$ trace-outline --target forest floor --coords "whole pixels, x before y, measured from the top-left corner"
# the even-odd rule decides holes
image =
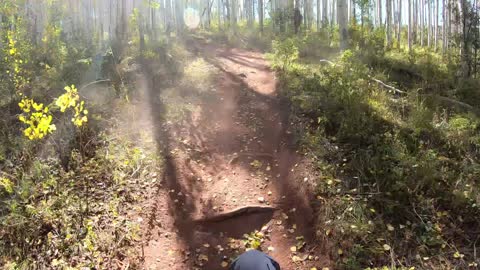
[[[235,257],[250,247],[258,248],[269,254],[280,263],[283,269],[305,269],[329,267],[330,261],[320,243],[315,243],[314,218],[312,191],[315,187],[313,172],[308,163],[295,148],[289,126],[289,105],[279,96],[275,75],[261,53],[252,51],[222,47],[203,40],[190,40],[187,44],[188,60],[182,77],[167,88],[153,85],[154,95],[146,95],[134,105],[142,116],[124,126],[151,135],[147,142],[155,142],[162,161],[163,173],[151,175],[158,178],[156,190],[148,190],[151,199],[142,206],[142,245],[141,249],[144,259],[144,269],[225,269]],[[140,92],[148,87],[145,78],[139,75],[138,86]]]

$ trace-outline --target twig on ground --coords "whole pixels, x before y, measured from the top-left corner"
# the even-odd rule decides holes
[[[80,89],[80,91],[85,89],[91,86],[96,84],[103,83],[111,82],[111,80],[110,79],[106,79],[104,80],[100,80],[94,81],[82,86]]]
[[[320,59],[319,62],[322,63],[327,63],[331,65],[335,65],[335,63],[329,60],[325,59]]]
[[[264,206],[252,205],[254,206],[249,206],[238,208],[232,211],[228,212],[220,213],[213,216],[203,218],[195,220],[196,223],[221,222],[226,220],[244,215],[251,214],[266,212],[272,212],[278,210],[278,208],[271,206]]]
[[[428,96],[434,98],[436,98],[442,101],[448,102],[459,106],[471,111],[478,112],[478,110],[474,107],[473,106],[463,102],[459,101],[446,97],[437,95],[429,94],[425,94],[422,96]]]
[[[390,90],[394,91],[396,93],[402,94],[406,94],[406,92],[387,84],[380,80],[369,76],[369,79],[377,83],[383,87]]]
[[[369,78],[370,80],[375,82],[379,84],[383,87],[393,91],[397,93],[404,94],[406,94],[406,92],[387,84],[380,80],[369,76]],[[331,65],[335,65],[335,63],[329,60],[325,59],[320,59],[319,62],[322,63],[327,63]]]

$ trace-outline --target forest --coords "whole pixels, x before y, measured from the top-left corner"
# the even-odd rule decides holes
[[[262,250],[287,270],[363,269],[367,270],[478,269],[480,229],[480,0],[0,0],[0,269],[152,269],[233,269],[236,257],[248,250]]]

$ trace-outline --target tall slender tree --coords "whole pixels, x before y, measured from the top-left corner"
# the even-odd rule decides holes
[[[392,39],[392,0],[386,0],[386,33],[387,47],[391,47]]]
[[[347,48],[348,40],[348,31],[347,26],[348,28],[347,22],[348,18],[347,17],[347,11],[348,7],[347,4],[347,0],[337,0],[337,14],[339,30],[340,38],[340,47],[343,51]]]
[[[259,24],[260,30],[263,34],[264,28],[264,0],[258,0],[258,10]]]
[[[408,36],[408,50],[411,51],[412,49],[412,0],[408,0]]]
[[[402,1],[404,0],[398,0],[398,23],[397,28],[398,26],[397,37],[397,45],[400,50],[401,47],[401,40],[402,22]]]
[[[437,51],[438,45],[438,41],[439,23],[439,0],[436,0],[435,9],[434,20],[435,18],[434,31],[434,47],[435,51]]]
[[[327,26],[329,22],[328,21],[328,1],[326,0],[322,0],[323,4],[323,9],[322,13],[323,17],[323,25],[326,26]]]

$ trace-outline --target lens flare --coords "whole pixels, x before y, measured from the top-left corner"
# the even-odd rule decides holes
[[[199,13],[197,10],[190,7],[186,9],[184,13],[185,23],[187,27],[191,29],[195,29],[199,26],[200,22],[200,18]]]

